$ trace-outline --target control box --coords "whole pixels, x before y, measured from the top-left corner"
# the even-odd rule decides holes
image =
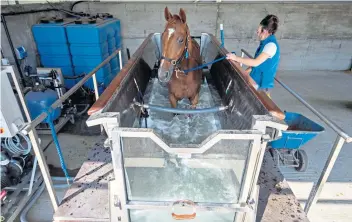
[[[0,101],[1,102],[0,107],[0,138],[7,137],[11,137],[15,136],[18,132],[25,124],[23,116],[19,105],[16,97],[13,90],[10,82],[9,77],[14,70],[13,70],[12,66],[1,66],[1,78],[0,85],[1,83],[0,90],[1,90],[0,95],[1,96]]]

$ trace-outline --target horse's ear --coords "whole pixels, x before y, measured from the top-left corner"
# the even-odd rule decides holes
[[[168,21],[171,17],[172,19],[172,15],[169,10],[168,7],[165,7],[164,13],[165,19]]]
[[[183,23],[186,23],[186,16],[185,12],[181,7],[179,14],[180,17]]]

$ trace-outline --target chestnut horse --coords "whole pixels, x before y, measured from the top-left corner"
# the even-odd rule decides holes
[[[182,71],[185,70],[196,67],[202,64],[202,60],[200,54],[200,48],[197,42],[191,38],[189,29],[186,22],[186,15],[182,7],[180,10],[179,15],[172,15],[166,6],[164,13],[167,23],[164,31],[161,36],[162,46],[162,52],[159,71],[158,69],[158,77],[160,82],[168,83],[169,98],[172,108],[176,108],[178,101],[184,98],[189,98],[192,108],[196,108],[198,101],[202,78],[202,70],[194,70],[186,73]]]

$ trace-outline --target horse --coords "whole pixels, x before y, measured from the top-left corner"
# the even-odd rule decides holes
[[[185,11],[181,8],[178,15],[176,14],[172,15],[167,6],[164,11],[164,15],[167,22],[164,30],[161,36],[161,41],[162,47],[160,65],[158,72],[158,79],[163,83],[167,83],[168,87],[169,101],[172,108],[176,108],[178,102],[184,98],[189,99],[192,109],[195,109],[199,100],[199,95],[202,79],[202,70],[196,70],[185,73],[184,70],[196,67],[202,64],[202,61],[200,53],[200,46],[190,35],[190,31],[186,22],[186,16]]]

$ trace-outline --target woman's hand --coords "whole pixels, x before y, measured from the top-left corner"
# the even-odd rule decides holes
[[[240,58],[235,55],[236,54],[231,53],[227,53],[229,54],[226,54],[226,59],[238,62],[238,58]]]

